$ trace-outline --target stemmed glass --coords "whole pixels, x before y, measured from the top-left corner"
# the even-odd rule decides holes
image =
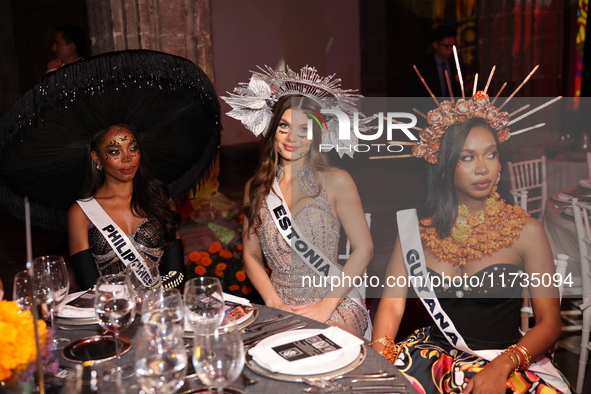
[[[136,302],[137,312],[141,314],[141,308],[143,299],[146,292],[153,290],[162,288],[162,283],[160,274],[158,264],[152,264],[146,261],[147,268],[152,278],[152,282],[147,285],[140,280],[136,274],[136,272],[142,268],[139,266],[134,266],[130,265],[126,268],[125,272],[128,276],[131,284],[136,293]]]
[[[134,368],[130,366],[121,367],[121,360],[119,334],[132,323],[135,316],[135,293],[128,277],[124,274],[113,274],[99,277],[96,284],[95,291],[95,311],[100,325],[104,329],[113,333],[116,351],[116,367],[105,372],[105,378],[109,380],[118,380],[122,378],[131,377],[134,373]]]
[[[65,298],[69,291],[69,276],[64,259],[60,256],[44,256],[33,259],[33,269],[41,275],[44,270],[49,277],[49,281],[53,296],[50,306],[50,313],[51,325],[54,326],[55,322],[55,314],[60,304]],[[54,337],[54,344],[56,349],[60,349],[66,346],[70,341],[69,339],[58,337]],[[35,276],[39,280],[41,276]]]
[[[14,278],[13,287],[13,299],[19,306],[22,311],[29,310],[31,309],[31,279],[28,271],[25,270],[17,272]]]
[[[184,320],[184,308],[182,296],[178,289],[173,289],[165,291],[161,288],[157,288],[146,292],[142,300],[142,321],[145,329],[153,335],[161,334],[166,335],[170,330],[176,326],[182,327],[180,323]]]
[[[201,330],[207,330],[211,332],[221,325],[224,317],[225,307],[221,284],[218,278],[210,277],[199,277],[190,280],[185,283],[184,297],[185,311],[185,315],[187,319],[192,325],[194,331]]]
[[[235,380],[240,374],[243,368],[245,360],[245,352],[243,342],[240,333],[233,327],[219,328],[212,333],[200,331],[195,333],[194,341],[193,364],[198,377],[205,385],[216,387],[218,394],[223,394],[224,388]]]
[[[180,325],[177,324],[172,326],[166,335],[153,335],[147,330],[140,330],[139,334],[136,338],[137,347],[135,353],[135,359],[136,377],[143,390],[148,393],[167,394],[172,393],[178,389],[183,385],[186,374],[186,370],[188,358],[184,343],[183,336],[184,331]]]

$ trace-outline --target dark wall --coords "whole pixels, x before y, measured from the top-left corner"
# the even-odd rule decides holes
[[[12,105],[16,99],[42,79],[45,75],[47,62],[54,57],[51,49],[54,37],[54,31],[57,26],[67,23],[78,25],[87,33],[88,27],[86,4],[85,0],[0,0],[0,30],[2,34],[0,40],[0,50],[2,54],[0,61],[0,95],[3,99],[0,103],[0,114],[4,114]]]

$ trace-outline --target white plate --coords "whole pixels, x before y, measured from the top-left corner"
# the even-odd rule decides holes
[[[222,325],[221,327],[229,327],[237,325],[240,328],[242,328],[242,324],[248,321],[254,316],[255,316],[255,312],[258,312],[256,308],[254,308],[254,309],[241,318]],[[185,318],[185,331],[188,332],[193,332],[193,328],[189,321]],[[246,306],[252,306],[249,304],[247,305],[243,305]]]
[[[68,294],[59,307],[56,316],[63,319],[91,319],[96,317],[94,308],[79,308],[66,305],[69,302],[87,292],[85,291]]]
[[[356,346],[342,352],[338,352],[336,358],[326,359],[320,362],[316,361],[312,369],[309,364],[292,368],[288,371],[282,371],[281,374],[288,375],[296,375],[300,376],[324,374],[340,369],[350,364],[358,358],[361,350],[361,346]],[[256,346],[272,346],[279,345],[298,340],[307,338],[321,333],[324,329],[301,329],[297,330],[284,332],[273,335],[259,342]]]

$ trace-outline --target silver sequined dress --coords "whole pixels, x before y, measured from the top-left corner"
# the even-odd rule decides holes
[[[284,303],[292,306],[319,302],[330,288],[330,281],[327,287],[302,286],[302,277],[321,277],[315,271],[308,267],[306,263],[300,259],[283,238],[277,229],[268,208],[265,204],[260,210],[260,214],[262,222],[256,229],[260,244],[269,266],[272,271],[270,279],[277,293]],[[326,192],[323,188],[319,195],[293,215],[296,225],[306,238],[329,259],[340,266],[337,261],[339,239],[341,224],[339,220],[333,216]],[[368,323],[366,310],[350,299],[346,297],[333,313],[330,320],[338,323],[342,323],[353,329],[363,337]]]

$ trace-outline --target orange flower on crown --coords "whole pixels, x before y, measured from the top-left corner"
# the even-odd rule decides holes
[[[216,241],[210,244],[208,248],[208,252],[211,254],[215,254],[219,252],[222,248],[222,246],[220,242]]]
[[[219,252],[219,256],[223,258],[232,258],[233,256],[232,252],[226,249],[221,249]]]

